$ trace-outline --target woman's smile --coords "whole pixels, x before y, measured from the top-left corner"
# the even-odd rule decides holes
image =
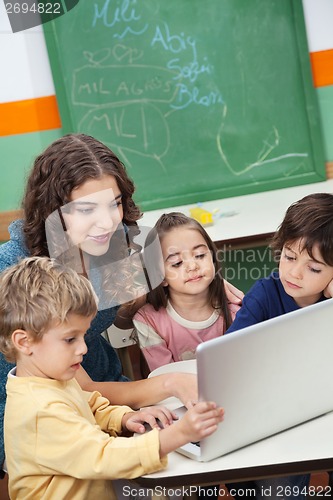
[[[88,239],[97,243],[98,244],[105,244],[109,242],[111,238],[111,233],[105,233],[107,234],[97,235],[88,235],[87,238]]]

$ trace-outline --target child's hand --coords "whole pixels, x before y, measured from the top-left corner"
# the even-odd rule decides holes
[[[175,420],[179,417],[171,412],[166,408],[162,406],[154,406],[150,407],[147,407],[137,411],[125,414],[122,420],[122,425],[123,429],[133,432],[139,433],[143,433],[147,430],[143,424],[145,423],[149,424],[151,428],[156,428],[160,430],[161,428],[165,428],[172,424],[174,419]]]
[[[244,293],[233,285],[224,279],[224,286],[228,302],[233,303],[231,304],[241,305],[244,297]]]
[[[324,291],[324,293],[325,297],[329,298],[333,298],[333,279],[327,286]]]
[[[189,409],[194,404],[191,402],[198,400],[198,393],[197,374],[176,372],[169,375],[167,381],[171,393],[176,397]]]
[[[214,402],[199,402],[187,411],[185,415],[177,422],[161,431],[159,436],[160,438],[160,456],[162,457],[181,446],[189,442],[194,442],[199,441],[203,438],[211,434],[216,430],[219,423],[223,420],[224,412],[223,408],[219,407],[218,408]]]
[[[214,402],[201,402],[196,404],[188,410],[181,420],[176,424],[181,430],[184,436],[185,442],[199,441],[203,438],[211,434],[216,430],[219,423],[223,420],[224,414],[224,410],[220,407],[218,408]]]

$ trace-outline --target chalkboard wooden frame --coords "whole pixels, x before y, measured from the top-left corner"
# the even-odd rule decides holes
[[[219,0],[169,0],[166,8],[164,0],[141,0],[137,3],[124,0],[112,4],[112,0],[82,0],[70,13],[43,25],[64,133],[79,132],[88,133],[107,143],[123,160],[137,187],[136,198],[143,210],[162,208],[281,188],[325,180],[326,176],[317,97],[313,85],[302,5],[299,0]],[[141,99],[139,95],[127,102],[105,101],[108,89],[88,81],[91,75],[102,72],[99,82],[106,80],[105,76],[118,81],[120,91],[124,92],[125,73],[127,83],[143,85],[143,68],[148,68],[151,73],[150,85],[162,83],[169,100],[160,105],[161,95],[151,87]],[[102,123],[105,117],[111,122],[119,108],[124,115],[131,109],[131,123],[141,120],[144,109],[144,120],[151,119],[150,127],[144,130],[137,149],[122,143],[124,137],[108,140],[112,133]],[[157,17],[153,40],[145,45],[145,39],[127,35],[142,6],[148,13],[155,8],[149,23]],[[115,47],[131,48],[132,59],[136,49],[145,54],[141,60],[124,65],[119,57],[119,64],[102,62]],[[222,45],[213,47],[222,17],[215,22],[221,10],[225,19],[223,29],[233,36],[229,54]],[[171,62],[166,44],[175,41],[194,51],[191,64],[184,63],[189,51],[184,49],[185,59],[174,57]],[[86,96],[80,101],[76,84],[82,78],[80,92],[99,93],[99,101],[93,102]],[[187,109],[180,109],[180,99],[188,92],[192,100]],[[87,29],[86,20],[92,12],[93,5],[95,9],[93,21],[97,27]],[[160,63],[156,52],[146,55],[152,46],[160,47]],[[264,43],[252,33],[265,29]],[[143,148],[145,140],[148,150],[152,143],[156,149],[145,155]],[[228,77],[223,70],[223,57],[228,58]],[[225,121],[216,128],[216,116]],[[120,42],[119,29],[123,23],[123,38]],[[194,82],[190,87],[190,65]],[[213,106],[204,102],[209,98],[214,100]],[[112,22],[105,26],[107,13]],[[248,51],[254,37],[253,52]],[[255,10],[258,20],[250,18]],[[279,95],[279,88],[289,91]],[[246,86],[240,83],[241,78],[246,79]],[[181,76],[184,83],[175,83]],[[169,29],[168,37],[161,31]],[[172,90],[166,88],[171,80]],[[200,43],[205,47],[200,54]],[[207,90],[200,98],[201,89]],[[247,53],[254,57],[248,61]],[[192,73],[196,63],[197,73]],[[210,31],[215,38],[209,39]],[[270,62],[275,56],[276,64]],[[202,4],[207,7],[201,12]]]

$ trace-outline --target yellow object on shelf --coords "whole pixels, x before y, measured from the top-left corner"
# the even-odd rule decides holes
[[[199,207],[194,207],[189,210],[190,214],[190,216],[204,226],[205,225],[212,225],[213,223],[213,214],[210,212],[206,210]]]

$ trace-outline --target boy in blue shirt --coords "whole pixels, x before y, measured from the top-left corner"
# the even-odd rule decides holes
[[[291,205],[286,212],[284,219],[274,236],[271,245],[272,249],[279,261],[279,270],[268,277],[257,281],[246,295],[233,323],[226,334],[321,301],[333,296],[333,195],[326,193],[316,193],[305,197]],[[255,481],[247,486],[256,488],[256,499],[262,498],[261,491],[268,487],[272,488],[272,498],[276,497],[277,486],[280,492],[282,486],[284,493],[279,499],[305,499],[307,496],[310,474]],[[244,483],[236,485],[228,485],[234,488],[240,487],[244,489]]]

